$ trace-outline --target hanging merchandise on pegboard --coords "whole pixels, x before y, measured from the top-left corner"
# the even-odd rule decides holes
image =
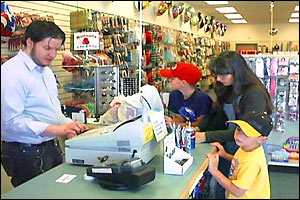
[[[130,96],[138,92],[139,91],[138,84],[138,79],[136,78],[131,78],[125,77],[121,79],[121,89],[122,93],[126,98],[126,96]]]
[[[11,51],[16,51],[22,48],[23,44],[22,40],[24,36],[26,28],[34,21],[37,20],[41,20],[54,21],[54,19],[52,15],[48,15],[42,16],[38,14],[31,14],[24,12],[20,12],[18,13],[14,13],[15,17],[15,29],[13,33],[10,36],[8,40],[8,49]]]

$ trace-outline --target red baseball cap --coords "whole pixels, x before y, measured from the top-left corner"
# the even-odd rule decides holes
[[[161,76],[169,78],[179,78],[180,80],[184,80],[190,84],[195,84],[202,78],[202,74],[200,70],[194,65],[187,63],[182,62],[178,62],[172,69],[161,69],[160,72]]]

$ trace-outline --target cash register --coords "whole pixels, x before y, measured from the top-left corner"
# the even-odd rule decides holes
[[[66,162],[68,163],[80,165],[96,165],[104,156],[108,156],[109,159],[114,159],[123,160],[127,159],[140,158],[144,163],[148,163],[160,150],[160,145],[153,135],[152,139],[149,139],[149,135],[145,135],[145,129],[151,125],[149,120],[148,113],[151,110],[163,110],[163,105],[160,96],[157,90],[154,86],[146,85],[141,88],[139,93],[130,96],[121,103],[120,112],[121,110],[122,120],[126,115],[125,120],[106,126],[98,127],[65,141],[65,154]]]

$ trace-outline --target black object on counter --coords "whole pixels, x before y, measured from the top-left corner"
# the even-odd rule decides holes
[[[136,188],[146,184],[154,180],[155,178],[155,168],[147,166],[143,163],[141,159],[137,158],[132,159],[120,161],[111,163],[107,162],[101,163],[87,168],[87,175],[95,177],[98,181],[101,187],[108,189],[117,190],[128,190]]]

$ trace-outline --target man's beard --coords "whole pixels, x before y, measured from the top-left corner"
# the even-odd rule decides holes
[[[36,55],[37,55],[36,52],[35,44],[31,50],[30,55],[30,56],[32,59],[37,65],[42,67],[46,67],[48,65],[45,65],[39,62]]]

